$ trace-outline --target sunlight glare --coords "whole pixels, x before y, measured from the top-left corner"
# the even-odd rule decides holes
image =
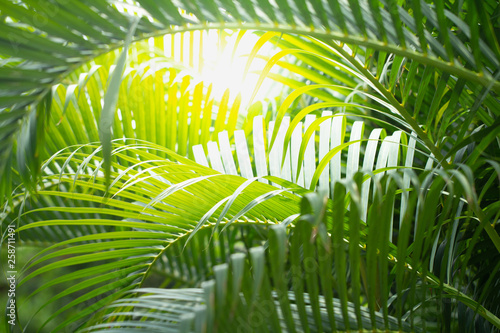
[[[208,31],[183,34],[185,40],[181,41],[182,34],[174,35],[174,44],[176,51],[174,55],[174,59],[193,69],[197,74],[198,78],[208,84],[212,83],[212,93],[215,98],[220,98],[226,90],[230,88],[230,103],[240,92],[242,97],[242,105],[246,105],[250,100],[259,77],[255,72],[263,69],[266,63],[263,59],[255,58],[252,62],[247,75],[244,79],[244,72],[248,57],[259,36],[247,31],[236,46],[238,32],[225,30],[222,41],[217,30]],[[275,87],[270,79],[265,79],[253,101],[261,100],[272,93]],[[259,51],[258,55],[270,56],[274,48],[270,43],[266,43]],[[189,53],[194,54],[194,58],[189,59]],[[200,35],[202,35],[202,43],[200,43]],[[165,43],[172,43],[166,39]]]

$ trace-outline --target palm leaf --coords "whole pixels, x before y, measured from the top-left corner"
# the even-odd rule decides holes
[[[396,261],[394,250],[389,247],[382,232],[371,232],[367,239],[363,237],[363,248],[353,241],[361,234],[356,225],[366,229],[366,224],[360,224],[351,211],[348,229],[344,230],[341,223],[332,223],[337,217],[343,218],[344,202],[341,192],[345,193],[345,186],[336,186],[336,199],[331,206],[323,206],[327,201],[318,196],[308,195],[302,201],[302,216],[294,222],[295,227],[288,230],[282,225],[273,225],[270,230],[268,248],[251,248],[227,257],[224,264],[213,267],[214,280],[203,282],[201,288],[179,289],[175,291],[153,288],[136,290],[102,310],[103,321],[90,327],[92,331],[124,329],[135,331],[164,327],[171,332],[199,331],[204,326],[209,331],[245,330],[252,331],[259,329],[278,331],[314,331],[327,330],[344,331],[350,329],[420,331],[410,318],[425,318],[428,323],[432,321],[423,309],[431,309],[439,305],[440,301],[423,303],[416,298],[416,304],[399,301],[407,291],[403,271],[420,281],[421,286],[415,290],[440,288],[438,280],[430,273],[422,273],[417,267],[423,268],[414,257],[411,264],[405,262],[408,240],[399,240],[407,245],[399,247]],[[390,224],[392,212],[391,204],[384,203],[386,213],[369,215],[368,228],[387,229]],[[353,269],[360,266],[365,267],[363,279],[369,283],[362,293],[364,300],[368,299],[368,306],[361,306],[359,301],[360,293],[354,289],[356,275],[360,278],[361,271]],[[472,307],[468,297],[448,286],[437,297],[455,297]],[[382,288],[397,283],[397,305],[388,303],[389,288]],[[396,319],[389,314],[404,311],[412,312],[407,320]],[[396,280],[390,281],[387,268],[397,269]],[[498,326],[499,320],[487,312],[486,317]],[[411,199],[413,210],[419,194],[414,191]],[[349,274],[344,265],[345,254],[349,257]],[[253,277],[247,277],[243,271],[253,271]],[[425,203],[433,206],[432,194]],[[394,187],[387,192],[394,200]],[[380,280],[377,287],[374,282],[378,274]],[[331,289],[334,284],[333,292],[339,296],[333,299]],[[429,237],[434,231],[420,233]],[[359,251],[366,252],[366,258],[359,255]],[[371,262],[381,266],[379,272]],[[293,291],[289,291],[286,286],[291,283]],[[344,232],[349,242],[341,237]]]
[[[8,91],[2,96],[4,112],[21,110],[34,103],[38,104],[42,97],[50,91],[50,85],[60,82],[61,76],[54,77],[52,72],[67,73],[77,66],[107,50],[122,46],[126,31],[130,30],[131,14],[143,15],[134,34],[134,41],[158,34],[209,28],[253,28],[307,35],[325,41],[356,68],[369,78],[368,72],[362,69],[341,46],[329,41],[334,40],[355,45],[352,49],[362,53],[362,47],[403,56],[498,92],[500,85],[494,77],[494,71],[498,66],[498,50],[494,46],[492,51],[485,42],[466,33],[471,30],[463,19],[455,16],[441,5],[434,8],[424,2],[416,2],[416,17],[411,17],[405,8],[399,7],[390,2],[387,8],[359,6],[356,2],[317,2],[315,6],[284,2],[273,4],[266,1],[258,4],[257,9],[270,15],[257,15],[252,6],[245,2],[237,6],[230,6],[223,10],[212,1],[196,3],[178,2],[178,10],[171,1],[161,3],[138,1],[141,7],[129,8],[126,4],[117,2],[113,5],[89,1],[74,8],[67,4],[51,3],[54,10],[50,11],[35,2],[27,2],[27,8],[17,3],[4,4],[1,10],[9,19],[3,23],[11,32],[9,36],[20,35],[24,37],[20,42],[10,44],[4,40],[0,52],[19,59],[15,66],[11,62],[1,68],[1,77],[10,77],[8,85],[17,89]],[[372,83],[393,104],[422,140],[428,140],[407,112],[371,78]],[[432,36],[431,32],[422,28],[422,14],[428,18],[430,26],[439,28],[439,38]],[[479,47],[485,57],[479,57],[477,52],[471,54],[465,47],[468,43]],[[465,32],[464,42],[449,32],[457,26]],[[25,45],[27,26],[36,29],[36,37],[29,37],[29,46]],[[40,52],[44,45],[59,51],[49,56]],[[32,89],[24,83],[33,79],[42,84],[40,88]],[[491,45],[498,46],[490,26],[486,27],[487,36],[494,41]],[[324,27],[317,26],[311,33],[309,26],[318,22],[332,22]],[[373,17],[378,24],[364,24],[363,17]],[[481,5],[476,8],[482,17],[489,17]],[[2,149],[2,160],[7,160],[9,149]],[[18,70],[17,78],[6,75],[13,70]],[[31,22],[29,10],[33,10],[36,19]],[[73,32],[65,28],[74,21]],[[435,148],[434,155],[441,160],[440,152]],[[108,20],[100,18],[98,11],[105,14]],[[14,112],[9,120],[15,122]],[[467,63],[470,69],[459,62]],[[189,15],[185,15],[180,10],[186,11]],[[32,169],[34,176],[38,171]],[[6,133],[11,139],[13,134]],[[147,17],[153,17],[152,23]],[[444,40],[444,48],[440,42]]]
[[[45,306],[63,297],[77,294],[81,295],[48,318],[47,323],[64,311],[93,300],[97,297],[103,298],[92,307],[114,298],[109,292],[113,290],[129,289],[144,279],[147,268],[161,257],[170,258],[177,256],[176,251],[197,231],[196,220],[205,221],[201,227],[216,230],[220,220],[222,225],[258,224],[273,218],[284,219],[295,212],[297,205],[297,197],[285,193],[262,200],[245,212],[245,218],[229,222],[226,217],[235,216],[256,198],[260,197],[272,188],[262,183],[249,183],[241,194],[232,194],[242,182],[238,177],[218,175],[209,169],[203,168],[178,156],[191,166],[166,161],[136,160],[135,166],[127,168],[113,163],[112,177],[117,180],[107,193],[107,197],[102,197],[106,192],[102,170],[98,173],[90,162],[78,174],[64,173],[45,177],[47,186],[39,190],[40,204],[22,204],[27,211],[10,221],[19,225],[21,239],[29,240],[45,237],[43,228],[57,235],[46,240],[56,241],[66,239],[41,252],[28,263],[24,269],[26,276],[19,284],[20,288],[32,278],[39,278],[46,272],[82,265],[86,267],[78,273],[68,273],[36,291],[32,296],[54,285],[69,286],[46,302]],[[134,162],[128,153],[132,152],[143,159],[153,155],[147,151],[156,148],[152,145],[138,145],[116,146],[113,152],[114,157]],[[181,268],[186,264],[179,263],[178,270],[173,270],[168,274],[192,277],[192,267],[189,263],[192,248],[190,244],[183,256],[182,262],[188,262],[188,268]],[[234,198],[230,206],[212,211],[212,218],[202,219],[208,209],[222,199],[224,195]],[[85,311],[61,324],[60,328],[83,318],[91,312]],[[63,152],[49,162],[56,165],[66,158]],[[74,163],[86,163],[77,154],[70,156]],[[112,265],[109,260],[125,260],[129,265]],[[53,191],[56,186],[69,190],[73,187],[76,192]],[[270,209],[278,203],[280,208],[269,215]],[[220,186],[220,191],[216,196],[212,191]],[[94,156],[95,161],[101,164],[103,160]],[[184,205],[191,202],[195,210]],[[220,242],[226,235],[222,234],[218,238]],[[226,249],[225,242],[218,247]],[[163,149],[165,154],[176,155]],[[198,237],[197,245],[204,238]],[[177,265],[172,260],[168,265]],[[56,234],[64,230],[63,236]],[[212,189],[207,191],[208,182]],[[285,214],[280,217],[278,210]],[[71,259],[61,259],[69,255]],[[219,182],[213,180],[222,177]],[[147,173],[154,169],[154,174]],[[43,215],[43,221],[38,220]]]
[[[38,299],[46,290],[58,289],[41,308],[64,301],[42,325],[56,329],[83,329],[90,316],[94,329],[158,329],[158,325],[179,331],[233,330],[233,311],[249,320],[263,302],[270,307],[257,329],[270,331],[302,329],[315,331],[340,329],[465,330],[473,324],[489,332],[499,328],[497,297],[499,239],[498,232],[498,105],[500,48],[495,34],[497,1],[459,3],[374,1],[139,1],[133,5],[123,1],[39,2],[27,1],[1,4],[0,71],[0,197],[8,197],[1,224],[18,225],[22,242],[49,246],[26,265],[21,286],[52,272],[60,276],[31,294]],[[150,59],[155,50],[145,43],[147,39],[164,54],[177,52],[173,36],[171,51],[161,37],[165,35],[208,29],[256,29],[264,31],[247,61],[267,60],[253,94],[267,76],[290,88],[261,110],[259,103],[245,111],[238,96],[231,105],[229,91],[219,100],[212,97],[211,88],[182,73],[183,40],[179,59],[166,59],[162,65]],[[305,136],[341,117],[325,113],[315,122],[308,113],[336,107],[349,116],[334,139],[318,135],[318,169],[307,138],[301,148],[287,154],[288,140],[297,147],[303,117],[310,129]],[[333,201],[308,196],[303,202],[301,219],[297,219],[299,197],[309,192],[299,187],[312,179],[328,184]],[[253,116],[260,114],[273,121],[266,139],[262,130],[252,134],[265,140],[247,141]],[[191,145],[206,144],[213,168],[228,175],[197,165],[181,155],[206,156],[201,150],[191,155]],[[238,162],[240,173],[251,180],[233,176],[238,172],[229,148],[234,139],[238,160],[242,145],[264,158],[252,165],[247,152]],[[142,291],[153,295],[138,296],[137,291],[146,286],[150,277],[151,286],[199,287],[165,298],[170,291],[149,288]],[[407,133],[408,143],[390,145],[388,138],[399,139],[399,132],[386,136],[377,155],[373,144],[377,138],[396,129]],[[389,159],[389,150],[403,150],[405,164],[419,173],[397,171],[398,161]],[[275,55],[263,55],[259,49],[270,40],[280,49]],[[111,144],[111,135],[103,135],[109,126],[97,126],[100,120],[112,125],[113,136],[126,145]],[[362,153],[367,161],[364,176],[355,174]],[[166,311],[151,300],[159,295],[170,306]],[[117,100],[118,113],[110,102],[102,112],[101,99]],[[264,141],[270,142],[272,160],[266,161]],[[190,42],[189,67],[193,67],[193,38]],[[269,221],[286,225],[268,231]],[[221,144],[222,157],[218,156],[216,140]],[[286,113],[296,116],[287,125]],[[347,179],[340,180],[343,163]],[[336,153],[349,145],[348,154]],[[38,161],[50,158],[41,169]],[[199,249],[209,246],[210,256]],[[312,271],[306,263],[317,263]],[[279,279],[287,271],[287,281]]]

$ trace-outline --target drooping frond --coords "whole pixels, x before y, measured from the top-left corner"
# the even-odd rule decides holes
[[[2,196],[9,193],[10,176],[8,172],[13,159],[12,149],[15,134],[21,131],[23,139],[18,145],[22,151],[16,157],[20,166],[19,170],[25,182],[31,183],[29,174],[36,175],[38,171],[35,161],[43,146],[39,138],[43,136],[43,120],[50,111],[50,89],[77,67],[101,54],[131,43],[125,42],[128,33],[130,42],[164,34],[202,29],[255,29],[310,36],[326,43],[349,62],[395,106],[421,139],[427,140],[425,133],[420,131],[410,115],[382,85],[362,67],[374,60],[372,50],[379,50],[378,63],[383,65],[386,54],[396,54],[396,64],[402,64],[402,56],[416,62],[409,74],[410,83],[419,64],[428,69],[422,83],[435,71],[458,78],[458,86],[469,83],[469,89],[476,95],[489,99],[489,92],[500,92],[497,74],[500,54],[500,49],[491,24],[477,25],[478,21],[489,22],[491,3],[484,4],[467,0],[465,10],[447,9],[442,1],[433,5],[417,0],[410,5],[400,6],[393,2],[321,1],[282,1],[275,3],[267,1],[225,1],[219,4],[213,1],[138,1],[137,7],[121,1],[47,2],[47,7],[43,3],[27,2],[5,2],[0,8],[2,16],[2,29],[5,33],[0,44],[0,53],[4,58],[0,73],[3,91],[0,101],[2,112],[2,136],[4,144],[1,150]],[[110,92],[106,119],[100,129],[102,138],[106,138],[104,155],[109,159],[109,141],[107,124],[111,122],[114,106],[112,95],[119,91],[115,81]],[[439,149],[434,149],[434,154],[439,160],[441,156]],[[398,76],[393,72],[389,87]],[[382,74],[383,69],[379,67],[376,74]],[[345,43],[350,47],[345,47],[337,42]],[[28,116],[36,112],[40,116]],[[460,87],[457,97],[462,96]],[[496,108],[491,111],[497,115]]]
[[[222,175],[210,169],[202,167],[164,148],[150,144],[128,140],[126,145],[115,145],[113,151],[112,175],[114,180],[108,191],[104,184],[102,159],[96,154],[102,147],[89,145],[61,152],[54,156],[45,164],[61,171],[57,174],[45,176],[36,197],[15,197],[15,212],[8,215],[6,223],[19,226],[19,240],[29,244],[50,245],[32,259],[23,270],[24,278],[19,283],[19,288],[34,278],[43,278],[45,272],[60,271],[64,273],[57,279],[41,286],[32,296],[47,288],[57,285],[65,291],[55,295],[45,303],[49,304],[66,296],[80,295],[46,320],[46,324],[65,311],[95,301],[84,311],[60,323],[62,327],[85,318],[101,306],[119,295],[109,293],[129,289],[141,284],[151,269],[151,265],[163,256],[177,256],[177,251],[200,230],[208,228],[211,232],[204,241],[204,246],[213,245],[211,239],[221,242],[228,234],[221,232],[220,236],[214,232],[234,224],[239,225],[275,223],[297,213],[299,197],[285,191],[277,191],[269,185],[229,175]],[[171,159],[158,159],[157,150],[161,150]],[[193,268],[176,267],[184,274]],[[94,151],[89,156],[81,151],[86,148]],[[120,161],[128,161],[130,166],[124,166]],[[74,271],[64,271],[68,267],[74,267]],[[176,265],[170,259],[167,265]],[[221,244],[230,253],[231,249]],[[170,274],[178,275],[173,269]]]

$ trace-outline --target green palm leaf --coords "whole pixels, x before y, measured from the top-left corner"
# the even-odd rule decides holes
[[[497,48],[490,49],[486,43],[466,33],[470,29],[464,21],[439,5],[435,8],[423,2],[418,3],[415,18],[411,17],[405,9],[394,5],[390,2],[388,8],[359,6],[356,2],[329,3],[317,2],[315,6],[283,2],[272,4],[265,2],[258,4],[263,12],[274,13],[267,17],[257,15],[252,6],[245,2],[238,6],[229,6],[223,11],[214,1],[176,4],[192,16],[183,16],[170,1],[162,3],[139,1],[146,13],[134,8],[130,12],[145,14],[139,22],[133,40],[139,40],[152,35],[187,30],[212,28],[255,28],[307,35],[325,41],[366,76],[367,72],[350,59],[350,55],[331,40],[355,44],[354,49],[363,53],[361,47],[397,54],[493,90],[498,91],[500,86],[488,68],[498,68]],[[19,74],[17,79],[9,80],[9,86],[15,86],[17,82],[31,81],[35,75],[28,71],[24,72],[24,68],[52,73],[48,68],[52,68],[59,73],[67,73],[76,66],[107,50],[121,46],[125,33],[130,27],[130,14],[122,9],[123,4],[118,2],[114,5],[90,1],[77,6],[81,10],[76,10],[67,4],[52,3],[53,11],[31,2],[27,3],[28,9],[16,3],[7,3],[2,6],[2,13],[11,19],[3,24],[13,31],[7,36],[22,35],[26,38],[25,25],[16,26],[10,22],[24,22],[41,33],[36,39],[30,38],[29,48],[20,42],[11,44],[5,42],[0,50],[2,54],[20,58],[15,68]],[[51,75],[36,78],[46,85],[31,91],[28,86],[6,94],[3,98],[4,112],[20,110],[36,102],[51,89],[48,85],[60,82],[60,76],[55,78]],[[32,51],[50,44],[52,49],[57,45],[64,58],[59,58],[56,54],[29,58]],[[426,140],[424,133],[420,132],[408,113],[397,105],[392,97],[382,90],[382,94],[394,105],[422,139]],[[422,13],[428,18],[430,26],[439,28],[439,38],[433,37],[429,31],[421,29]],[[467,42],[479,46],[484,57],[473,56],[466,48]],[[456,26],[465,31],[465,43],[449,32]],[[363,17],[374,17],[374,22],[384,22],[384,26],[364,23]],[[1,68],[3,78],[9,71],[15,70],[11,63]],[[65,28],[74,21],[74,27],[84,38]],[[320,28],[313,22],[325,22],[325,17],[330,23]],[[68,56],[72,49],[78,51],[81,56]],[[488,17],[480,5],[476,10],[482,15]],[[490,33],[491,27],[486,26],[487,37],[495,39]],[[34,10],[35,20],[30,20],[29,9]],[[478,72],[458,64],[461,60]],[[97,11],[104,13],[109,20],[102,19]],[[434,150],[434,155],[440,158],[440,151]],[[316,28],[311,33],[310,24],[315,24]],[[376,89],[383,89],[372,79]],[[6,157],[9,149],[4,149],[2,155]],[[416,38],[413,33],[420,33],[421,39]],[[151,14],[153,22],[146,19]],[[438,39],[444,40],[444,48]],[[102,30],[106,34],[97,34]]]
[[[1,227],[16,225],[19,247],[43,247],[21,270],[18,290],[25,298],[17,311],[23,330],[182,331],[319,331],[382,330],[405,331],[499,331],[498,284],[500,254],[498,187],[500,181],[498,108],[500,49],[497,36],[498,1],[460,2],[320,0],[237,0],[95,1],[8,1],[0,4],[0,159],[0,200],[4,204]],[[246,99],[229,89],[219,97],[208,80],[200,81],[196,71],[204,67],[201,50],[208,42],[194,33],[218,28],[219,44],[224,45],[229,29],[238,30],[233,55],[247,30],[257,30],[258,39],[249,53],[243,76],[258,74],[257,82],[250,90],[254,100],[266,79],[275,80],[282,93],[246,106]],[[328,184],[329,199],[311,194],[317,182],[320,191]],[[260,71],[251,70],[251,64],[265,61]],[[27,310],[33,300],[41,300],[33,311]],[[325,135],[332,122],[337,130]],[[45,282],[29,291],[38,279]],[[263,50],[273,44],[273,53]],[[251,128],[256,121],[265,126]]]

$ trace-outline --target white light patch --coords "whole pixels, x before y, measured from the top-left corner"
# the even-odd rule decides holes
[[[266,61],[257,57],[253,59],[245,78],[244,73],[248,57],[259,37],[251,32],[246,32],[237,45],[238,31],[232,31],[226,30],[222,39],[216,29],[206,31],[180,34],[166,35],[164,40],[165,46],[165,56],[172,57],[174,61],[181,63],[187,68],[191,68],[195,78],[204,81],[206,85],[212,84],[212,95],[219,101],[226,89],[230,89],[230,104],[240,92],[242,97],[241,105],[246,106],[252,95],[259,77],[255,72],[262,71],[266,65]],[[277,87],[269,78],[263,82],[253,101],[261,100],[268,96],[277,95]],[[267,43],[259,50],[258,55],[269,57],[277,52],[271,43]]]

